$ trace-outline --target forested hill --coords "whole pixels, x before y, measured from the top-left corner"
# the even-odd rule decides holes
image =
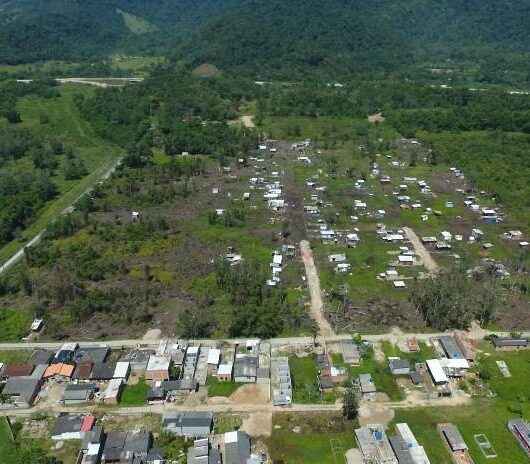
[[[439,62],[447,58],[473,61],[479,56],[523,56],[530,52],[530,0],[325,0],[11,0],[0,0],[0,63],[15,63],[49,59],[74,59],[105,55],[118,51],[170,54],[196,64],[211,63],[223,70],[243,71],[250,74],[267,76],[322,72],[328,75],[368,70],[394,70],[415,62]]]
[[[530,52],[530,0],[372,0],[368,2],[360,0],[266,0],[248,0],[239,6],[212,20],[202,27],[185,52],[197,62],[210,62],[221,68],[253,69],[256,73],[285,75],[287,70],[319,70],[323,68],[334,71],[391,70],[414,61],[433,61],[449,58],[470,60],[493,51],[498,56],[504,52]]]

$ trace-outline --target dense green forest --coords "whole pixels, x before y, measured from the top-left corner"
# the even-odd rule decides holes
[[[530,2],[461,0],[453,1],[411,0],[363,2],[356,0],[330,0],[326,2],[294,0],[287,2],[280,0],[204,0],[194,1],[90,0],[83,2],[52,0],[45,2],[0,0],[0,64],[14,64],[50,60],[85,60],[102,59],[115,52],[138,54],[171,56],[175,61],[183,61],[196,65],[211,63],[221,69],[261,78],[280,78],[286,80],[298,80],[305,76],[344,78],[352,74],[376,73],[429,78],[429,68],[441,68],[449,77],[472,78],[478,82],[515,84],[529,82],[530,33],[527,26],[530,21]]]

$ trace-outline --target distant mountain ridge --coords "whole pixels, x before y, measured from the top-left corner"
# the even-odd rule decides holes
[[[41,0],[0,0],[0,63],[15,63],[49,59],[76,59],[104,55],[117,51],[173,54],[176,58],[190,61],[194,66],[209,62],[221,69],[269,75],[321,71],[342,73],[363,70],[392,70],[421,59],[461,56],[469,60],[484,50],[514,53],[530,53],[530,0],[372,0],[368,2],[357,0]]]

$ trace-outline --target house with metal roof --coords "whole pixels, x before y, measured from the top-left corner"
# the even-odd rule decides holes
[[[247,464],[250,457],[251,448],[250,439],[247,433],[240,431],[234,431],[232,432],[228,432],[224,434],[224,447],[223,464]]]
[[[410,364],[408,360],[395,357],[389,357],[388,360],[390,370],[393,375],[406,375],[410,374]]]
[[[344,363],[352,365],[359,365],[361,360],[361,356],[359,348],[357,344],[352,341],[348,340],[343,340],[340,345],[340,350],[342,354]]]
[[[257,379],[258,357],[254,355],[246,354],[237,354],[235,360],[233,373],[233,377],[235,382],[246,383],[255,383]]]
[[[273,357],[271,360],[271,377],[270,375],[271,382],[270,386],[271,390],[271,397],[273,405],[278,406],[283,406],[291,404],[293,396],[292,392],[292,388],[288,357]]]
[[[454,424],[448,423],[441,423],[443,424],[438,424],[438,428],[441,434],[445,439],[448,446],[452,452],[456,452],[467,451],[468,448],[462,436],[457,428]]]
[[[66,413],[59,415],[56,421],[52,432],[51,433],[51,439],[55,441],[72,440],[81,440],[86,432],[90,432],[95,424],[95,417],[91,415],[71,414]]]
[[[212,448],[208,438],[202,438],[194,440],[194,445],[188,449],[187,456],[187,464],[221,464],[221,457],[219,452],[216,448]]]
[[[26,376],[27,377],[10,377],[7,381],[2,392],[2,394],[8,397],[10,402],[17,406],[27,408],[31,407],[41,388],[41,380]]]
[[[98,389],[97,385],[93,383],[81,383],[77,384],[68,384],[65,389],[63,395],[63,401],[64,405],[69,405],[80,404],[88,402],[93,400],[95,393]]]
[[[527,349],[529,346],[529,341],[527,338],[513,337],[492,337],[492,343],[496,350],[509,351],[517,350],[522,349]]]
[[[168,412],[163,415],[162,422],[162,427],[166,432],[176,434],[174,435],[189,437],[204,437],[208,436],[212,429],[213,425],[213,412],[191,411],[185,412]]]
[[[529,424],[525,421],[519,418],[508,421],[507,426],[525,452],[530,458],[530,428]]]
[[[118,360],[121,361],[130,362],[131,372],[138,374],[144,373],[146,369],[149,361],[150,356],[155,354],[154,350],[134,350],[127,353]]]
[[[444,335],[439,338],[440,343],[446,355],[450,359],[463,359],[464,356],[454,337],[450,336],[446,336]]]
[[[106,344],[101,346],[94,346],[84,347],[82,346],[77,349],[75,353],[75,359],[76,363],[90,362],[95,363],[104,363],[110,353],[110,349]]]
[[[98,363],[94,364],[91,374],[90,379],[93,380],[104,381],[108,381],[114,378],[114,373],[116,369],[116,363],[113,362],[109,363]]]
[[[366,394],[375,393],[377,390],[370,373],[364,373],[359,375],[358,380],[359,387],[362,394]]]

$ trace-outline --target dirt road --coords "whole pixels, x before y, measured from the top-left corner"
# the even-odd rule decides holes
[[[91,192],[97,183],[108,179],[117,168],[121,162],[121,156],[120,158],[113,160],[109,166],[107,165],[100,168],[101,172],[100,174],[96,172],[93,182],[78,196],[76,197],[74,201],[61,212],[61,214],[68,214],[72,212],[74,208],[73,205],[83,196]],[[39,243],[45,230],[42,230],[38,233],[0,266],[0,275],[7,271],[14,265],[18,263],[24,256],[24,249],[27,247],[31,247]]]
[[[334,334],[333,330],[323,314],[323,304],[319,278],[317,270],[314,261],[313,254],[308,241],[303,239],[300,244],[301,255],[305,266],[307,282],[310,294],[311,302],[311,316],[317,323],[319,327],[320,336],[333,336]]]
[[[430,274],[436,274],[440,268],[414,231],[408,227],[402,227],[408,239],[412,244],[417,255],[420,259],[424,267],[428,270]]]

